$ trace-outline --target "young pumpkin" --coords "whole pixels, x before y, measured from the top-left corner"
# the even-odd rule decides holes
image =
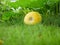
[[[29,25],[33,25],[38,23],[42,21],[42,19],[41,14],[40,14],[37,12],[33,12],[35,11],[31,12],[30,12],[27,14],[26,15],[24,18],[24,23]]]
[[[2,45],[4,43],[1,39],[0,41],[0,45]]]

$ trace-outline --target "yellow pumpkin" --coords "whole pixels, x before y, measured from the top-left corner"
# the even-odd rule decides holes
[[[37,12],[30,12],[27,14],[26,15],[24,18],[24,23],[29,25],[33,25],[38,23],[41,22],[42,19],[41,14],[40,14]]]
[[[1,41],[0,39],[0,45],[4,44],[3,43],[2,39]]]

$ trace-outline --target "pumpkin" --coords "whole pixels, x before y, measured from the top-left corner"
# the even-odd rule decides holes
[[[31,12],[30,12],[27,14],[26,15],[24,18],[24,23],[29,25],[33,25],[38,23],[41,22],[42,19],[41,14],[40,14],[37,12],[33,12],[35,11]]]
[[[2,39],[1,41],[0,39],[0,45],[4,44],[3,43]]]

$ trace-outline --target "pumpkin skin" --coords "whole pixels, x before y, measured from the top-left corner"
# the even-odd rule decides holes
[[[41,22],[42,19],[41,14],[40,14],[37,12],[30,12],[27,14],[26,15],[24,18],[24,23],[29,25],[33,25],[38,23]]]

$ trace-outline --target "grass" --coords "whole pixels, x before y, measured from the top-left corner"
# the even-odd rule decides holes
[[[23,24],[10,25],[10,26],[0,24],[0,39],[4,41],[3,45],[60,45],[60,28],[56,26],[47,26],[40,24],[39,24],[32,26],[27,25]]]

